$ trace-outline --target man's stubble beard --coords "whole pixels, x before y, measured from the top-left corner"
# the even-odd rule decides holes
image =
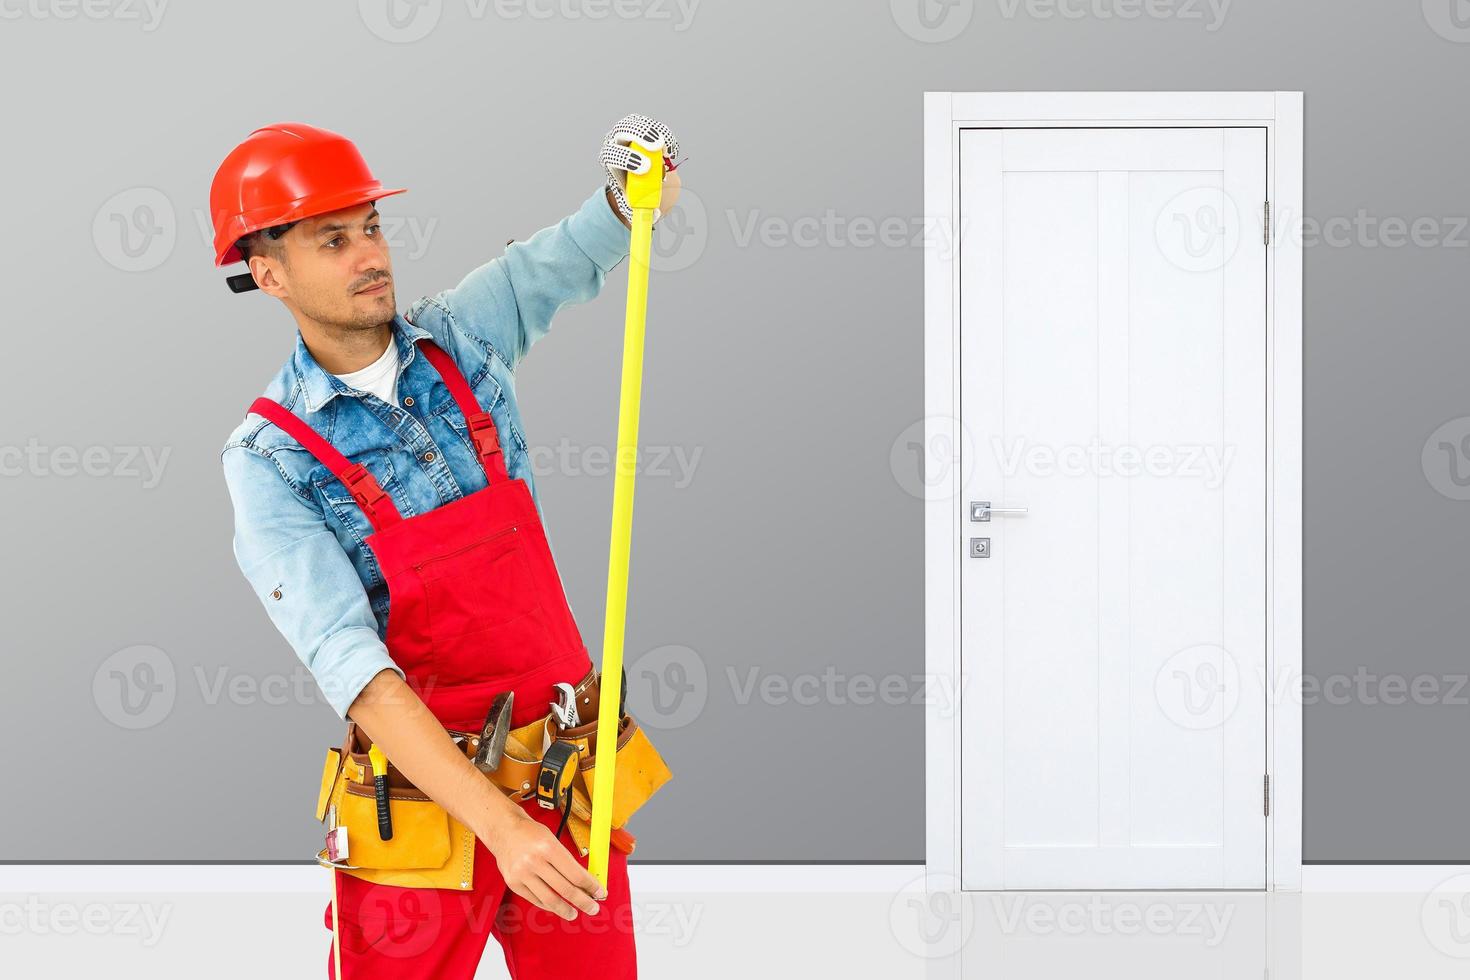
[[[396,298],[391,283],[387,292],[391,302],[381,310],[356,308],[351,302],[344,308],[316,310],[303,304],[303,312],[312,319],[321,324],[328,332],[343,337],[349,337],[358,333],[376,330],[394,319],[396,307]]]

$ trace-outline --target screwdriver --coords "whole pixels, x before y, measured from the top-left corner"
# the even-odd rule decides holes
[[[389,802],[386,754],[374,743],[369,749],[369,757],[374,778],[375,797],[380,839],[385,841],[392,840],[393,832]]]

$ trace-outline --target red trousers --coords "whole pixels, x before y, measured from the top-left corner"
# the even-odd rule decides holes
[[[334,870],[340,907],[339,923],[343,980],[390,978],[397,980],[472,980],[489,936],[500,944],[512,980],[577,980],[583,976],[600,980],[635,980],[637,973],[631,901],[625,853],[610,848],[606,899],[601,901],[596,916],[579,911],[571,922],[531,904],[505,886],[493,856],[476,841],[473,891],[406,888],[373,884]],[[525,810],[555,833],[561,814],[527,801]],[[577,854],[568,831],[560,839],[572,854]],[[336,980],[331,948],[328,949],[328,977]],[[325,926],[332,929],[332,906],[326,905]]]

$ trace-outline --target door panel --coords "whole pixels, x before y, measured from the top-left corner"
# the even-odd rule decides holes
[[[966,888],[1264,887],[1265,635],[1265,254],[1258,214],[1266,195],[1264,130],[1243,129],[967,130],[961,134],[961,412],[970,454],[962,512],[962,867]],[[969,503],[1026,506],[1027,514],[971,521]],[[989,557],[968,557],[973,537],[989,537]]]

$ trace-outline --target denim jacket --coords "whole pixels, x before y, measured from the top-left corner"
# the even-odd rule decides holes
[[[628,253],[630,236],[599,188],[577,211],[468,273],[457,286],[413,303],[408,313],[393,318],[393,339],[399,349],[398,407],[348,386],[315,362],[298,330],[294,353],[263,393],[303,419],[352,462],[366,466],[405,518],[419,514],[487,486],[463,417],[437,372],[414,347],[415,338],[429,337],[451,355],[496,424],[509,476],[527,481],[540,511],[514,386],[515,369],[563,304],[587,301],[598,294],[607,274]],[[235,515],[233,549],[240,568],[272,620],[342,719],[362,687],[383,668],[399,672],[385,645],[389,598],[381,572],[363,539],[373,529],[342,483],[290,436],[257,414],[249,413],[223,446],[221,460]]]

